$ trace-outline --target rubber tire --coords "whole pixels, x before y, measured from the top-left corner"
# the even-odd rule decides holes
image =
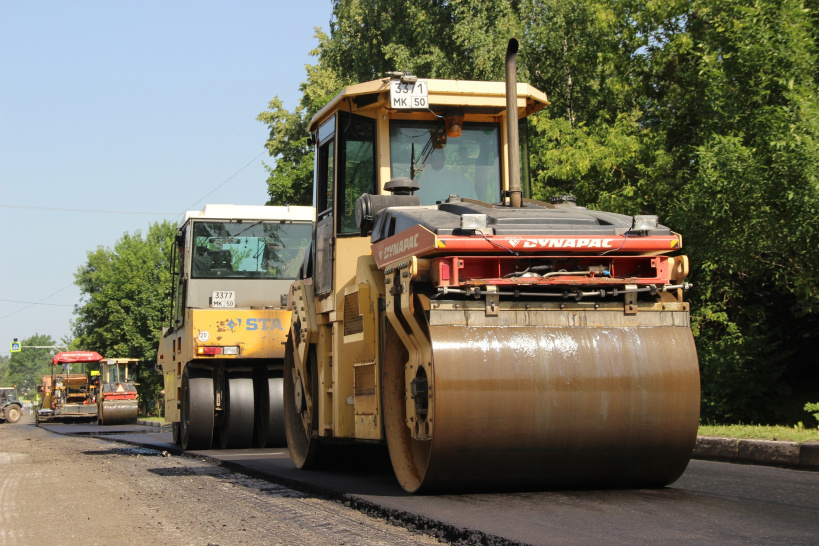
[[[182,380],[182,413],[180,421],[180,429],[181,445],[184,450],[201,450],[210,448],[213,440],[214,416],[214,400],[213,377],[209,370],[193,369],[186,365]]]
[[[269,422],[268,435],[266,445],[272,447],[285,447],[287,444],[284,423],[284,403],[283,388],[284,382],[282,377],[270,377],[267,382],[268,384],[269,408]]]
[[[219,444],[222,449],[245,449],[251,447],[253,440],[254,412],[254,398],[253,381],[250,374],[238,373],[232,373],[228,377],[224,399],[225,414],[219,429]]]
[[[16,423],[21,419],[22,413],[20,409],[16,406],[10,406],[5,409],[5,418],[7,422],[12,424]]]
[[[267,383],[267,376],[269,372],[264,365],[254,369],[254,396],[255,400],[254,417],[254,436],[253,443],[254,447],[265,448],[267,444],[268,431],[269,427],[269,397]]]
[[[265,377],[258,378],[255,383],[256,409],[256,418],[254,430],[255,443],[259,448],[272,447],[286,447],[286,439],[284,421],[283,378],[275,372],[264,370]]]

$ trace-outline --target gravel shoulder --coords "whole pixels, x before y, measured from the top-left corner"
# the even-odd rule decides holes
[[[368,516],[344,505],[231,471],[210,461],[172,455],[154,450],[88,437],[58,436],[36,427],[28,416],[15,425],[0,424],[0,545],[23,545],[45,543],[94,545],[103,544],[141,545],[150,543],[219,545],[238,544],[364,544],[383,545],[438,544],[437,540]]]

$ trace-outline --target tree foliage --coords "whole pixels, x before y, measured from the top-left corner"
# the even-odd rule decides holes
[[[5,355],[0,355],[0,387],[5,387],[12,386],[12,384],[7,382],[8,365],[10,357]]]
[[[43,375],[50,375],[53,356],[59,351],[58,349],[44,348],[31,348],[35,347],[49,347],[55,345],[55,341],[48,335],[35,334],[27,339],[21,340],[21,345],[25,347],[20,352],[12,353],[7,363],[5,377],[0,385],[5,386],[17,386],[18,395],[22,398],[34,398],[37,386],[41,384]]]
[[[275,161],[275,166],[266,165],[269,175],[267,183],[269,196],[268,205],[308,205],[312,204],[312,180],[314,155],[308,143],[308,124],[313,115],[337,93],[342,84],[334,72],[321,65],[307,65],[307,81],[300,86],[303,95],[297,108],[292,112],[287,111],[278,96],[269,103],[268,110],[259,114],[257,120],[269,126],[270,134],[265,146]],[[316,29],[316,37],[319,41],[319,48],[310,53],[315,56],[328,41],[327,35]]]
[[[392,70],[408,70],[423,78],[502,79],[505,42],[514,35],[521,41],[518,77],[549,93],[552,105],[529,121],[532,182],[536,198],[572,191],[585,206],[630,214],[651,213],[685,236],[695,288],[688,293],[702,371],[703,419],[711,421],[786,421],[801,412],[802,405],[819,394],[819,363],[814,348],[819,340],[819,101],[817,97],[819,0],[472,0],[408,3],[395,0],[335,0],[329,35],[318,33],[317,64],[309,67],[300,107],[290,115],[274,100],[269,116],[259,118],[270,126],[269,148],[278,161],[270,176],[271,203],[279,201],[294,186],[306,200],[312,163],[305,132],[307,120],[344,85],[377,78]]]
[[[125,233],[115,244],[113,249],[99,247],[88,255],[88,260],[75,275],[75,282],[80,289],[82,301],[76,308],[75,336],[80,347],[98,352],[105,357],[131,357],[140,359],[140,398],[151,401],[162,386],[162,376],[153,370],[164,317],[167,312],[171,286],[169,260],[176,228],[167,221],[151,224],[145,237],[138,231],[133,234]]]

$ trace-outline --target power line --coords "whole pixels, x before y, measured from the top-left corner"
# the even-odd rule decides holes
[[[39,304],[44,301],[69,288],[75,285],[73,283],[64,287],[50,295],[43,298],[23,308],[13,312],[7,315],[0,317],[0,320],[2,320],[32,307]]]
[[[194,209],[192,208],[206,199],[205,198],[213,193],[235,177],[253,163],[261,157],[269,151],[265,150],[258,155],[246,164],[236,172],[224,181],[210,191],[197,201],[191,205],[182,212],[176,215],[178,217],[183,217],[185,212],[185,211]]]
[[[0,301],[4,302],[19,303],[35,305],[58,306],[69,307],[73,307],[75,304],[61,304],[45,303],[25,301],[15,300],[4,299],[0,299]]]
[[[82,213],[85,214],[89,213],[104,214],[120,214],[143,215],[174,216],[178,213],[164,212],[130,211],[109,210],[91,209],[68,208],[50,207],[41,207],[17,205],[8,205],[0,204],[0,208],[22,209],[31,210],[53,211],[62,212]]]
[[[38,207],[18,205],[6,205],[0,204],[0,208],[9,208],[35,210],[86,213],[111,214],[157,215],[166,216],[183,217],[186,210],[190,210],[239,174],[261,157],[268,152],[264,150],[254,158],[233,174],[183,211],[179,213],[149,212],[135,211],[119,211],[92,209],[60,208],[52,207]],[[0,300],[18,303],[29,303],[29,305],[23,308],[1,317],[0,320],[4,319],[37,305],[66,306],[72,306],[67,304],[42,304],[43,301],[74,285],[71,284],[36,302],[26,302],[11,300]]]
[[[268,152],[265,150],[258,155],[229,177],[210,191],[197,201],[180,213],[173,212],[132,211],[93,209],[55,207],[46,207],[19,205],[14,205],[0,204],[0,208],[44,211],[55,212],[62,212],[88,214],[108,214],[131,215],[144,215],[159,216],[180,217],[184,216],[185,211],[190,210],[239,174],[261,157]],[[6,317],[0,317],[1,319]]]

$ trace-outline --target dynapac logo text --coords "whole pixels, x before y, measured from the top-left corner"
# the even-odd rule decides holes
[[[514,248],[522,248],[526,249],[533,248],[613,248],[613,244],[614,239],[558,239],[554,238],[542,239],[533,239],[509,238],[509,244]]]
[[[406,251],[414,249],[418,247],[418,239],[419,235],[415,234],[383,248],[378,251],[380,261],[388,260]]]

